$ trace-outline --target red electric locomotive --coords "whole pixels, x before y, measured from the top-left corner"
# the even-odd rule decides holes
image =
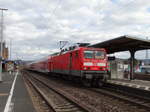
[[[106,50],[102,48],[98,48],[82,47],[78,47],[74,49],[70,49],[69,51],[65,51],[58,53],[54,55],[49,56],[49,57],[35,63],[33,63],[30,65],[34,67],[31,69],[35,70],[47,72],[52,73],[56,73],[60,75],[66,76],[69,78],[76,78],[81,80],[84,84],[97,85],[101,85],[102,83],[103,82],[107,80],[108,76],[108,63],[106,52]]]

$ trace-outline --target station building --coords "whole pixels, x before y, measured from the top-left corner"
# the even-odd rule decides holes
[[[2,46],[3,45],[2,58],[2,66],[4,72],[7,68],[7,63],[9,55],[9,52],[8,47],[7,47],[5,42],[3,42]],[[0,51],[1,53],[1,42],[0,44]]]
[[[116,58],[115,60],[111,61],[109,61],[109,65],[111,74],[111,79],[128,79],[129,78],[130,64],[130,59],[122,59]],[[138,69],[141,62],[141,60],[136,60],[135,58],[134,62],[135,66],[134,64],[134,71],[137,72],[137,68]]]

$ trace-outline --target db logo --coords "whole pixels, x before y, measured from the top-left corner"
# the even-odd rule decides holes
[[[93,66],[97,66],[97,64],[95,63],[93,63]]]

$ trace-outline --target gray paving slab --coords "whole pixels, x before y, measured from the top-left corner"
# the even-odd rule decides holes
[[[21,74],[19,72],[19,75],[17,77],[15,86],[13,95],[11,100],[10,109],[9,107],[9,112],[36,112],[33,105],[27,90],[25,85]],[[0,83],[0,112],[3,112],[8,98],[9,96],[10,91],[12,86],[12,84],[14,80],[15,75],[14,74],[4,73],[3,76],[3,81],[4,82]]]
[[[25,85],[23,79],[22,74],[21,76],[20,72],[17,78],[15,87],[14,92],[13,99],[12,97],[13,112],[36,112],[31,100]]]
[[[124,79],[126,80],[122,79],[114,79],[112,80],[108,80],[108,83],[111,83],[120,85],[132,87],[142,89],[149,91],[150,91],[150,81],[140,80],[128,80]]]
[[[112,81],[120,82],[124,83],[135,84],[139,85],[148,86],[150,87],[150,81],[140,80],[128,80],[124,79],[126,80],[122,79],[113,79]]]
[[[133,80],[132,83],[143,85],[148,86],[150,87],[150,81],[138,80]]]
[[[4,112],[3,111],[5,107],[6,103],[9,93],[9,92],[11,88],[12,83],[14,78],[14,75],[11,75],[7,73],[3,73],[2,76],[3,81],[0,83],[0,112]]]

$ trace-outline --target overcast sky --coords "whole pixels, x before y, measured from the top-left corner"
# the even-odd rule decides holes
[[[0,0],[0,8],[8,8],[8,11],[4,13],[5,25],[4,36],[8,46],[10,46],[10,39],[12,42],[12,59],[16,59],[16,58],[28,60],[37,59],[52,53],[58,51],[59,47],[59,41],[69,41],[70,44],[80,42],[86,42],[95,43],[114,38],[119,36],[126,35],[130,35],[137,36],[141,38],[146,38],[146,36],[150,36],[150,0]],[[141,59],[145,57],[144,53],[139,53],[135,56]],[[116,54],[122,57],[129,57],[128,53],[122,53],[120,54]]]

